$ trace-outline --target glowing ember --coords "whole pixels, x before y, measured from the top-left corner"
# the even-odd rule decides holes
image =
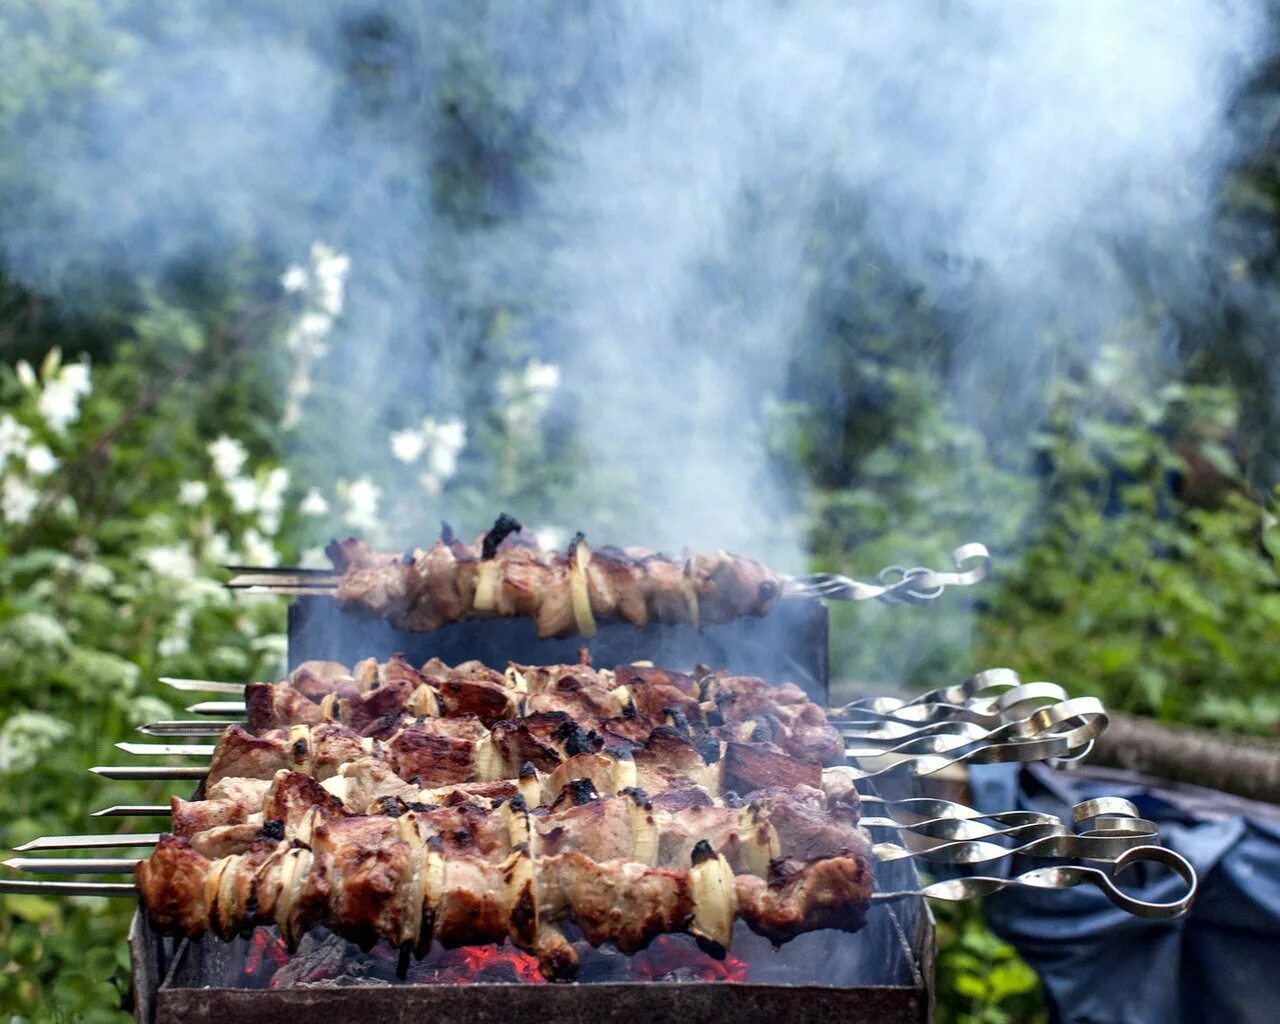
[[[741,982],[747,979],[747,963],[729,954],[722,960],[715,959],[688,943],[672,936],[659,936],[648,948],[633,958],[632,974],[635,981],[696,980],[712,982]]]
[[[465,947],[447,952],[444,960],[461,959],[459,964],[442,963],[439,969],[441,982],[463,984],[474,981],[497,980],[509,980],[527,983],[541,984],[546,982],[539,969],[537,959],[528,953],[509,947],[490,946]]]
[[[475,945],[446,950],[436,945],[422,960],[411,960],[384,942],[366,951],[335,935],[308,935],[292,957],[274,930],[262,928],[254,932],[246,958],[244,974],[258,984],[273,988],[288,988],[300,984],[356,984],[360,983],[430,985],[493,984],[546,984],[535,957],[509,945]],[[734,983],[747,981],[748,962],[731,955],[719,960],[702,951],[691,939],[661,935],[646,948],[629,957],[609,946],[593,948],[583,941],[574,943],[581,959],[578,982],[696,983]]]
[[[267,929],[259,929],[254,932],[243,973],[256,974],[262,966],[265,957],[269,957],[277,968],[281,967],[289,958],[283,938],[273,935]]]

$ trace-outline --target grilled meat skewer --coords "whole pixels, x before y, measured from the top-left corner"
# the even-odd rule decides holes
[[[276,923],[292,945],[310,928],[321,924],[368,947],[380,938],[423,954],[434,938],[447,946],[509,941],[538,956],[543,974],[552,979],[572,977],[578,963],[572,946],[554,925],[556,921],[573,920],[592,944],[611,942],[624,952],[635,952],[660,934],[687,930],[711,951],[728,949],[736,916],[776,943],[821,927],[855,930],[862,925],[871,893],[869,861],[853,855],[809,861],[774,861],[768,879],[734,875],[727,861],[704,842],[695,847],[689,868],[655,868],[623,861],[597,862],[578,852],[538,857],[521,847],[499,863],[473,856],[449,856],[424,835],[413,811],[396,818],[351,817],[323,823],[313,831],[311,845],[263,838],[246,853],[210,860],[195,850],[189,840],[166,835],[150,858],[136,866],[138,885],[157,926],[194,937],[208,930],[227,938],[260,923]]]
[[[375,552],[367,543],[353,538],[333,542],[325,549],[340,577],[335,597],[343,609],[387,619],[398,628],[422,633],[461,619],[526,615],[534,619],[540,637],[595,636],[597,620],[618,618],[642,628],[649,622],[704,624],[727,622],[746,615],[765,616],[782,590],[782,581],[757,562],[722,552],[676,559],[641,548],[589,548],[580,533],[565,552],[543,553],[535,536],[506,514],[476,544],[468,545],[456,538],[447,526],[433,547],[389,554]]]
[[[434,659],[418,670],[398,655],[381,664],[370,658],[350,670],[334,662],[307,662],[297,668],[284,683],[250,683],[245,689],[248,726],[253,731],[335,720],[373,737],[389,734],[409,716],[476,716],[486,726],[538,712],[564,713],[586,728],[629,739],[643,738],[653,725],[681,719],[697,730],[713,726],[724,739],[770,741],[797,757],[835,766],[845,760],[842,740],[821,709],[792,683],[774,687],[757,678],[708,673],[696,677],[643,665],[628,665],[604,671],[583,664],[542,667],[512,665],[502,674],[475,661],[451,668]]]
[[[309,776],[281,770],[267,787],[259,812],[243,823],[210,825],[194,816],[175,816],[173,834],[189,839],[196,850],[210,859],[245,852],[267,831],[307,843],[322,822],[361,815],[398,817],[412,810],[426,835],[436,835],[446,855],[479,855],[500,861],[524,843],[534,854],[583,853],[598,861],[622,859],[653,865],[685,865],[698,841],[709,841],[726,856],[736,873],[766,875],[769,863],[779,857],[806,859],[869,851],[868,837],[857,827],[858,808],[828,799],[821,791],[802,786],[759,791],[749,803],[714,801],[703,793],[698,800],[651,798],[635,787],[602,797],[587,780],[573,780],[550,806],[530,809],[521,794],[492,798],[458,794],[435,805],[389,796],[378,797],[358,812]]]
[[[845,777],[838,768],[824,770],[818,763],[795,759],[771,744],[726,742],[707,734],[695,741],[686,733],[667,725],[655,727],[641,744],[623,739],[606,749],[603,738],[576,726],[564,716],[546,712],[485,730],[476,719],[427,719],[406,724],[384,741],[363,736],[339,725],[296,726],[255,736],[235,726],[228,729],[217,745],[205,778],[210,787],[225,779],[269,779],[282,768],[314,776],[322,782],[340,774],[349,762],[371,761],[385,766],[384,778],[390,775],[421,788],[516,779],[533,769],[548,774],[547,793],[552,798],[573,778],[589,778],[599,791],[612,793],[637,784],[652,794],[700,788],[716,796],[732,792],[743,796],[762,788],[802,784],[821,789],[828,774],[841,786]]]

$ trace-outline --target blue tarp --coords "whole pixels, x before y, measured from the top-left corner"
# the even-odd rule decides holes
[[[1064,893],[1007,891],[986,900],[986,913],[991,926],[1040,973],[1055,1022],[1066,1024],[1258,1024],[1280,1021],[1280,808],[1126,773],[1088,769],[1068,773],[1039,766],[993,765],[971,770],[974,806],[988,812],[1018,807],[1056,813],[1069,822],[1072,804],[1097,796],[1124,796],[1135,803],[1143,816],[1158,822],[1163,844],[1182,854],[1197,868],[1201,892],[1188,915],[1175,921],[1151,921],[1132,917],[1114,907],[1100,892],[1086,885]],[[1175,899],[1183,884],[1165,871],[1160,878],[1127,872],[1118,879],[1126,890],[1148,900]]]

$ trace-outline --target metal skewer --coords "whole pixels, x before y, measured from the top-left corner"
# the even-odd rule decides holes
[[[152,781],[175,780],[197,780],[205,778],[209,771],[209,766],[160,766],[143,765],[139,766],[94,766],[89,771],[104,778],[115,780],[137,780]]]
[[[1198,880],[1193,867],[1181,855],[1162,847],[1146,845],[1129,849],[1114,861],[1109,871],[1094,867],[1075,865],[1038,868],[1010,878],[971,876],[937,882],[911,890],[874,893],[871,897],[873,904],[925,897],[955,902],[982,898],[1008,888],[1063,890],[1087,883],[1096,886],[1117,907],[1137,917],[1152,919],[1169,919],[1181,916],[1188,910],[1198,890]],[[1170,868],[1187,884],[1186,892],[1178,899],[1163,903],[1138,899],[1119,889],[1113,881],[1113,875],[1139,863],[1154,863]]]
[[[160,804],[152,805],[114,805],[91,812],[91,817],[168,817],[171,813],[171,806]]]
[[[127,753],[148,756],[191,756],[212,757],[216,749],[216,744],[159,744],[124,742],[118,742],[114,746]]]
[[[984,579],[990,571],[991,559],[988,549],[980,543],[968,543],[951,552],[956,572],[935,571],[925,567],[888,566],[878,574],[874,584],[833,573],[817,573],[787,579],[783,596],[801,596],[843,601],[881,600],[887,603],[927,603],[939,598],[948,586],[972,586]]]
[[[991,557],[987,548],[979,543],[968,543],[954,550],[951,555],[956,571],[940,571],[921,566],[914,567],[890,566],[880,571],[874,583],[857,580],[841,574],[819,573],[784,578],[783,597],[808,597],[842,601],[880,600],[889,603],[928,603],[940,597],[947,587],[970,586],[979,582],[989,574]],[[225,584],[230,589],[291,595],[322,595],[335,593],[343,575],[332,570],[311,570],[299,568],[262,568],[227,566],[235,575]]]
[[[207,701],[194,704],[184,709],[187,713],[212,716],[217,715],[244,715],[247,710],[244,701]]]
[[[37,874],[109,874],[132,873],[135,867],[144,858],[25,858],[20,857],[8,859],[2,862],[4,866],[17,870]]]
[[[1198,891],[1198,879],[1192,866],[1178,854],[1162,847],[1140,846],[1127,851],[1115,861],[1110,872],[1087,866],[1062,866],[1038,868],[1010,878],[972,876],[932,883],[916,889],[873,893],[872,903],[888,903],[910,899],[929,898],[955,902],[982,898],[1008,888],[1018,888],[1057,891],[1092,883],[1117,907],[1135,916],[1148,919],[1171,919],[1186,914]],[[1119,889],[1112,879],[1113,875],[1139,863],[1157,864],[1171,869],[1187,884],[1186,892],[1177,899],[1163,903],[1138,899]],[[18,879],[0,879],[0,894],[71,895],[136,898],[138,890],[133,883],[68,882]]]
[[[175,720],[154,722],[137,727],[139,732],[149,736],[162,737],[184,737],[220,736],[227,727],[243,724],[243,719],[235,720]]]
[[[41,837],[13,848],[15,852],[21,853],[48,850],[89,849],[106,849],[154,846],[160,840],[162,833],[141,833],[135,834],[74,835]]]
[[[244,693],[244,685],[238,683],[184,678],[172,677],[159,677],[160,682],[176,690],[192,692],[209,692],[235,694],[239,695]]]

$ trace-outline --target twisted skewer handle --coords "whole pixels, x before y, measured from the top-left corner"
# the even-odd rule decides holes
[[[932,883],[915,890],[874,893],[872,902],[891,902],[924,897],[956,902],[982,898],[1009,888],[1060,891],[1083,884],[1093,884],[1118,908],[1138,917],[1160,920],[1176,918],[1187,912],[1198,890],[1198,880],[1195,870],[1185,858],[1173,851],[1162,847],[1146,845],[1133,847],[1116,858],[1109,871],[1094,867],[1075,865],[1038,868],[1007,879],[987,876],[970,876]],[[1166,902],[1142,900],[1123,891],[1113,882],[1113,875],[1140,863],[1154,863],[1170,868],[1186,885],[1186,891],[1176,899]]]
[[[938,571],[923,567],[888,566],[878,574],[875,583],[860,581],[840,574],[818,573],[790,578],[784,589],[784,596],[803,596],[840,601],[861,601],[875,599],[890,603],[926,604],[935,600],[950,586],[970,586],[984,579],[990,571],[991,555],[982,543],[968,543],[954,550],[952,556],[957,572]]]

